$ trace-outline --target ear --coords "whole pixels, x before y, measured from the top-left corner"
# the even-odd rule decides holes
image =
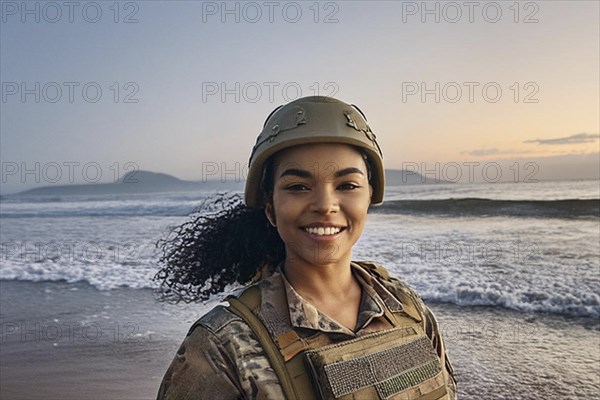
[[[264,209],[265,214],[271,225],[275,227],[276,226],[276,222],[275,215],[273,210],[273,206],[271,202],[266,202]]]
[[[373,203],[372,202],[373,188],[373,187],[370,183],[369,185],[369,189],[370,193],[369,198],[369,204]]]

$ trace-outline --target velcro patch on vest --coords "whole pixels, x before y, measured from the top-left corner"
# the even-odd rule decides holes
[[[428,338],[423,336],[408,342],[404,341],[397,345],[353,358],[347,354],[340,356],[341,360],[312,366],[322,370],[325,376],[326,384],[330,388],[334,398],[338,398],[348,394],[354,393],[368,387],[375,388],[380,397],[386,399],[400,392],[420,384],[432,378],[441,371],[441,364]],[[319,364],[320,360],[317,354],[313,354],[310,361],[314,364]]]
[[[442,370],[439,362],[434,361],[427,364],[417,367],[412,370],[404,372],[399,375],[377,384],[376,388],[381,398],[386,399],[394,395],[434,377]]]

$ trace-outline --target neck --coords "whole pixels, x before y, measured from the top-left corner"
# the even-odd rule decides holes
[[[352,255],[348,254],[348,256],[335,262],[323,264],[313,264],[301,259],[290,260],[286,258],[283,267],[283,271],[287,279],[297,292],[307,299],[342,298],[347,295],[356,284],[352,275],[350,263]]]

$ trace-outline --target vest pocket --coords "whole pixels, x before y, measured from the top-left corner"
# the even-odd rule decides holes
[[[404,327],[378,332],[345,342],[327,346],[306,352],[304,356],[322,399],[401,399],[437,400],[445,395],[445,385],[440,361],[428,337],[417,327]]]

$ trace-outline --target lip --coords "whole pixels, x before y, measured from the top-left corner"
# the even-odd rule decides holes
[[[343,229],[345,228],[345,226],[339,225],[333,223],[319,222],[315,222],[317,223],[312,223],[301,227],[302,229],[311,227],[313,228],[324,227],[322,228],[331,227]]]
[[[323,242],[327,242],[336,240],[346,229],[345,227],[335,225],[327,224],[322,224],[320,225],[308,225],[304,227],[300,228],[300,230],[312,240]],[[305,229],[307,227],[339,227],[341,230],[337,233],[333,235],[325,235],[321,236],[307,232]]]

